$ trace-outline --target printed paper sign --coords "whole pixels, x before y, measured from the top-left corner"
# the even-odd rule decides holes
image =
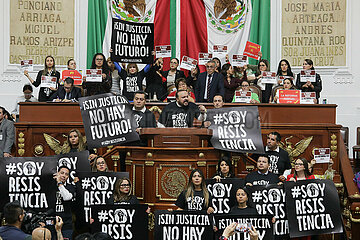
[[[142,63],[151,64],[153,61],[153,57],[152,53],[154,49],[154,23],[140,23],[122,20],[116,18],[112,18],[112,26],[111,47],[113,50],[111,53],[111,58],[113,61],[125,63]]]
[[[288,90],[280,89],[279,92],[279,101],[277,102],[281,103],[296,104],[300,104],[300,95],[301,91],[299,90]]]
[[[300,82],[306,82],[308,81],[312,82],[316,82],[316,75],[315,70],[301,70],[300,75]]]
[[[329,163],[330,161],[330,148],[317,148],[319,149],[314,149],[314,158],[316,161],[316,163]]]
[[[244,67],[242,66],[247,65],[247,59],[248,57],[244,55],[233,55],[232,58],[232,66],[235,67]]]
[[[249,91],[235,91],[235,102],[238,103],[250,103],[251,99],[251,92]]]
[[[33,71],[33,60],[21,60],[21,71],[24,72],[26,70],[30,72]]]
[[[64,70],[61,72],[61,76],[62,84],[64,80],[69,77],[73,79],[74,81],[74,85],[82,85],[82,74],[77,70]]]
[[[45,75],[41,76],[41,83],[40,87],[52,88],[56,88],[57,86],[57,77],[51,76],[43,76]]]
[[[86,82],[102,82],[102,70],[100,69],[87,69],[86,72]]]
[[[253,43],[249,41],[247,41],[244,52],[243,54],[251,58],[258,60],[260,59],[260,55],[259,57],[258,54],[261,50],[261,46],[255,43]]]
[[[276,74],[275,72],[271,72],[263,71],[261,74],[262,78],[261,79],[261,83],[268,84],[277,84],[277,79]]]
[[[183,56],[180,67],[181,68],[191,71],[194,67],[195,69],[197,64],[198,63],[196,59],[191,58],[187,56]]]
[[[303,104],[315,104],[316,97],[316,93],[314,92],[301,92],[301,99],[300,103]]]
[[[228,52],[228,47],[225,45],[214,45],[213,48],[213,56],[222,59],[220,58],[225,58]]]
[[[162,46],[155,46],[156,58],[162,58],[171,57],[171,45],[166,45]]]
[[[199,53],[199,65],[206,65],[206,63],[210,61],[211,59],[212,61],[213,55],[212,53]]]

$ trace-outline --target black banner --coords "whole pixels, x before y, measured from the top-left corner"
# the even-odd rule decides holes
[[[245,106],[243,107],[222,108],[216,109],[209,109],[207,112],[207,118],[211,123],[209,128],[213,130],[213,135],[211,139],[211,142],[214,148],[215,148],[232,152],[260,153],[264,153],[264,149],[262,140],[258,109],[258,106]]]
[[[121,20],[113,18],[112,23],[112,32],[111,47],[113,51],[111,53],[111,59],[114,61],[128,63],[144,63],[151,64],[153,61],[153,57],[152,52],[154,49],[154,23],[138,23],[126,21]]]
[[[135,205],[119,205],[99,206],[95,206],[91,207],[94,217],[94,221],[91,225],[92,232],[102,232],[107,233],[114,239],[123,239],[144,240],[148,239],[148,215],[146,212],[148,205],[143,205],[137,204]]]
[[[266,215],[249,215],[245,216],[229,215],[215,215],[215,220],[218,231],[216,235],[220,237],[224,229],[229,225],[234,222],[238,222],[237,228],[242,230],[248,228],[246,227],[254,226],[257,231],[259,235],[258,240],[273,240],[273,231],[272,216]],[[240,232],[236,230],[234,235],[228,238],[230,240],[237,240],[250,239],[249,233],[245,230]],[[217,239],[219,238],[214,238]]]
[[[337,190],[333,182],[329,180],[305,180],[307,181],[287,182],[285,184],[287,210],[290,233],[290,237],[298,237],[325,234],[342,233],[343,231],[339,199]]]
[[[66,154],[58,155],[56,155],[57,159],[57,170],[59,169],[58,168],[65,165],[66,167],[70,169],[69,177],[67,181],[67,184],[71,184],[75,185],[74,180],[74,179],[77,175],[77,173],[82,172],[90,172],[91,170],[89,159],[89,152],[87,151],[83,151],[81,152],[74,152]]]
[[[166,210],[159,210],[155,212],[155,226],[154,239],[159,240],[190,240],[194,239],[201,240],[208,240],[213,238],[213,226],[210,221],[209,216],[205,214],[194,212],[190,212],[178,211],[170,212]]]
[[[105,147],[111,145],[122,144],[139,140],[139,136],[136,132],[137,125],[134,119],[133,112],[127,99],[122,96],[109,93],[93,96],[80,98],[79,101],[84,127],[89,148]]]
[[[79,172],[78,174],[80,187],[80,191],[77,200],[80,207],[84,209],[84,221],[88,222],[91,217],[91,210],[90,206],[101,205],[107,205],[109,200],[113,194],[113,192],[117,179],[124,177],[129,177],[129,172]]]
[[[0,158],[0,180],[1,184],[0,199],[0,208],[1,211],[6,203],[18,200],[23,208],[27,210],[31,209],[35,211],[45,211],[55,207],[55,197],[57,189],[56,182],[53,178],[53,174],[56,172],[57,160],[57,156],[52,156],[50,157],[35,157],[13,158],[8,157],[6,158]]]
[[[271,184],[264,186],[257,186],[247,187],[250,193],[249,204],[256,208],[257,212],[261,215],[265,215],[267,214],[272,216],[276,218],[276,221],[273,226],[274,230],[274,235],[278,236],[285,235],[289,234],[288,222],[287,218],[286,209],[286,200],[285,191],[282,185]]]
[[[229,213],[231,208],[237,204],[236,197],[236,193],[237,189],[244,187],[244,179],[233,178],[229,179],[222,179],[218,182],[214,179],[206,179],[207,188],[212,197],[212,205],[215,214],[220,214]]]

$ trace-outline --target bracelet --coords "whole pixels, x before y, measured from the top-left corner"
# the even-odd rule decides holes
[[[64,185],[63,182],[59,182],[58,181],[57,186]]]

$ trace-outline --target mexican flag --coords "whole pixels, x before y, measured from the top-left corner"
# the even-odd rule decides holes
[[[182,56],[188,56],[197,60],[199,52],[207,52],[212,53],[214,45],[226,45],[230,56],[233,54],[242,54],[246,43],[249,39],[252,14],[251,0],[89,0],[88,11],[88,56],[87,61],[88,67],[91,63],[92,57],[96,52],[103,52],[105,56],[109,56],[109,52],[111,40],[111,18],[117,18],[129,21],[154,23],[154,45],[172,45],[172,57],[176,57],[181,60]],[[164,59],[164,71],[169,68],[169,59]]]

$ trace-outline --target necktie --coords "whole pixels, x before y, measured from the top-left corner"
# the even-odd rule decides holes
[[[69,99],[69,93],[66,93],[65,98],[65,99]]]
[[[210,95],[209,97],[210,93],[210,89],[211,79],[212,75],[208,75],[207,90],[207,100],[210,101]]]

